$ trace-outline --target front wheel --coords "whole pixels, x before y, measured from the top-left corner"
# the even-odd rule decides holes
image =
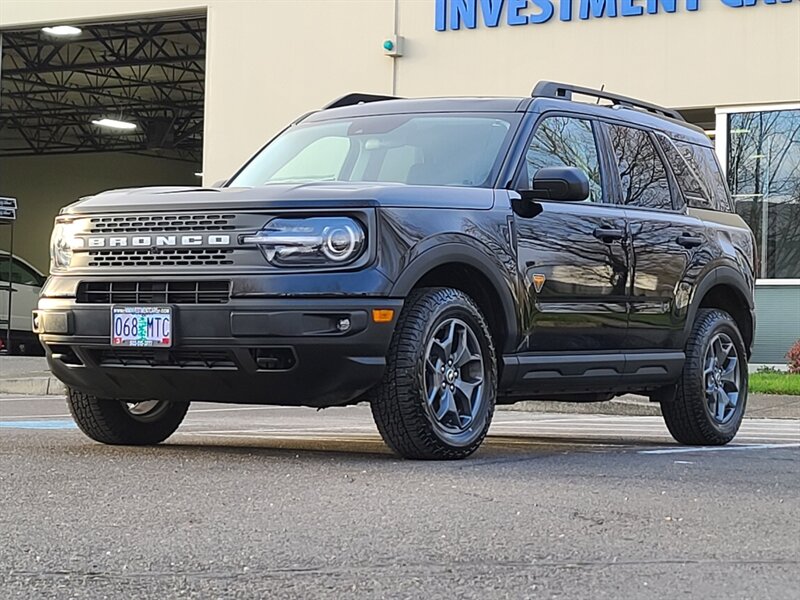
[[[731,441],[737,433],[743,419],[748,393],[748,371],[746,350],[736,323],[728,313],[717,309],[700,309],[698,313],[686,347],[686,360],[674,401],[663,402],[661,406],[666,425],[676,441],[689,445],[724,445]]]
[[[469,296],[458,290],[447,288],[428,288],[415,291],[409,296],[401,313],[387,358],[387,367],[383,380],[371,398],[373,417],[384,440],[390,448],[403,457],[415,459],[459,459],[470,455],[481,445],[490,425],[496,400],[497,372],[495,352],[489,328],[477,305]]]
[[[90,438],[101,443],[115,445],[155,445],[167,439],[180,425],[189,407],[189,402],[171,402],[154,400],[132,403],[116,400],[99,398],[68,387],[67,404],[78,427]]]

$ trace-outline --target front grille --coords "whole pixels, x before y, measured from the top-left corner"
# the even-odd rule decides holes
[[[78,287],[76,302],[86,304],[223,304],[228,302],[230,297],[230,281],[163,281],[143,282],[107,281],[105,282],[81,282]]]
[[[117,348],[102,350],[94,352],[94,359],[101,367],[166,367],[192,369],[237,369],[236,364],[227,350],[156,349],[130,348]]]
[[[88,266],[93,267],[125,267],[148,266],[206,266],[233,265],[233,249],[138,249],[136,250],[93,250],[88,252],[89,257]]]
[[[90,218],[89,234],[100,234],[150,232],[178,232],[189,231],[194,232],[231,230],[235,228],[232,222],[236,215],[216,213],[214,214],[194,214],[190,215],[172,214],[137,215],[125,216],[107,216]]]

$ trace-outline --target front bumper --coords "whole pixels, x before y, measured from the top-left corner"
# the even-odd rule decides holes
[[[110,344],[111,305],[107,304],[80,304],[74,299],[42,298],[34,318],[53,374],[67,385],[99,397],[135,401],[150,399],[309,406],[320,407],[351,403],[380,381],[384,371],[386,355],[403,300],[379,298],[319,299],[233,299],[221,305],[173,305],[173,348],[167,349],[113,348]],[[375,323],[372,317],[372,309],[393,309],[395,317],[388,323]],[[339,331],[340,320],[349,320],[349,330]]]

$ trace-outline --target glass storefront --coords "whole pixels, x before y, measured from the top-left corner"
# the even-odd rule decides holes
[[[758,244],[760,271],[757,276],[762,279],[800,279],[800,109],[784,110],[765,110],[745,112],[731,112],[727,114],[727,178],[736,206],[736,210],[752,228]]]

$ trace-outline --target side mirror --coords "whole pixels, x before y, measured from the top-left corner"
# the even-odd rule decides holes
[[[521,198],[529,200],[582,201],[588,198],[590,193],[589,180],[585,172],[575,167],[548,167],[539,169],[534,175],[531,190],[520,191]]]

